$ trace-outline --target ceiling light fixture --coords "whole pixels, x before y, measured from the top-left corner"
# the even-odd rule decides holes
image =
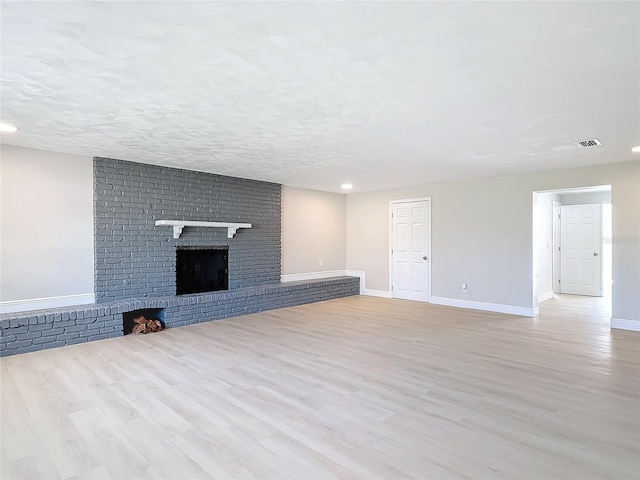
[[[341,185],[342,190],[343,189],[348,190],[352,189],[353,185],[349,183],[345,183]]]
[[[4,123],[0,123],[0,132],[11,133],[13,133],[17,131],[18,129],[17,127],[9,124]]]
[[[636,153],[640,153],[640,145],[636,146],[631,149],[632,151],[632,152]]]

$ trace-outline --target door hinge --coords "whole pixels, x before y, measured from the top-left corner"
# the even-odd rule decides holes
[[[391,285],[391,289],[393,292],[393,285]]]

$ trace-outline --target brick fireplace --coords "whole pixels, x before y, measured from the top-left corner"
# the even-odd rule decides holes
[[[155,316],[168,328],[359,294],[359,278],[341,277],[280,284],[281,244],[281,208],[280,185],[276,184],[102,158],[94,158],[94,214],[95,286],[96,304],[0,315],[0,356],[15,354],[119,336],[131,331],[131,320],[142,311]],[[219,267],[197,294],[178,291],[177,285],[179,252],[217,249],[226,251],[226,287],[209,291],[210,286],[218,281]],[[171,227],[155,224],[159,220],[200,221],[250,224],[231,235],[227,228],[208,228],[196,225],[186,226],[175,239]]]

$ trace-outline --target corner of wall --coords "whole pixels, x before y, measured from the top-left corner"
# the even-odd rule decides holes
[[[640,320],[632,320],[628,319],[616,318],[612,317],[610,325],[612,329],[617,329],[635,331],[640,331]]]

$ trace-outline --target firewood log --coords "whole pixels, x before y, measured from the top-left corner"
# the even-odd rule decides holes
[[[162,323],[158,320],[153,320],[147,319],[143,316],[140,316],[133,319],[135,324],[132,329],[132,333],[139,334],[144,334],[156,332],[162,330]]]
[[[136,334],[140,334],[144,333],[145,328],[145,324],[137,323],[139,324],[134,325],[132,331],[132,333]]]

